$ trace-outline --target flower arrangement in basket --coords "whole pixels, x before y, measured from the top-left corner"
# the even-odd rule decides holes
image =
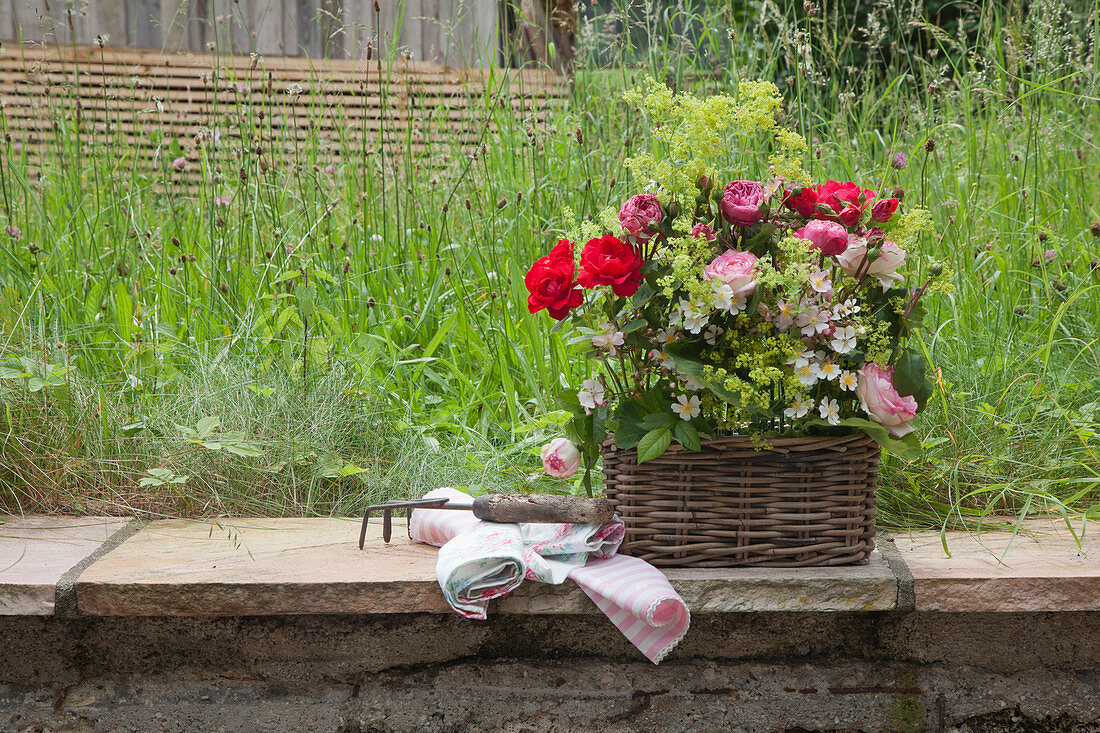
[[[675,452],[664,470],[679,475],[708,444],[733,435],[763,451],[783,443],[856,435],[873,448],[875,469],[879,450],[863,434],[897,453],[911,454],[920,448],[911,424],[932,391],[926,360],[906,343],[924,318],[921,298],[945,282],[942,265],[918,261],[916,247],[920,233],[930,230],[930,216],[919,208],[903,211],[899,200],[846,181],[813,184],[801,164],[807,148],[802,136],[777,124],[782,102],[774,84],[742,81],[737,99],[724,94],[701,99],[652,81],[627,96],[647,120],[652,150],[626,161],[640,190],[620,205],[566,227],[567,234],[526,275],[529,309],[575,325],[575,338],[597,363],[591,377],[560,394],[559,403],[572,414],[564,437],[543,447],[543,463],[552,475],[569,476],[585,461],[585,484],[591,493],[590,472],[603,447],[606,479],[610,454],[630,451],[632,467],[657,460],[672,446]]]

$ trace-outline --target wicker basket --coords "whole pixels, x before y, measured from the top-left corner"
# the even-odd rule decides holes
[[[756,450],[750,438],[737,436],[706,441],[698,453],[674,445],[664,455],[638,466],[636,449],[619,450],[609,438],[602,447],[605,494],[615,503],[628,531],[620,552],[666,567],[706,567],[751,566],[794,567],[864,564],[874,546],[875,489],[881,453],[878,444],[863,433],[834,437],[778,438],[768,440],[769,449]]]

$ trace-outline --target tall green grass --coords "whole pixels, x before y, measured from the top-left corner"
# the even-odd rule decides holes
[[[119,136],[94,146],[61,105],[55,110],[54,153],[39,182],[29,177],[15,140],[7,141],[1,177],[4,223],[22,230],[0,249],[0,344],[10,362],[0,382],[0,503],[32,510],[186,513],[347,513],[369,499],[416,494],[440,482],[514,489],[564,490],[538,474],[537,448],[560,421],[549,396],[564,382],[578,384],[588,366],[543,319],[526,314],[523,272],[561,234],[563,207],[586,214],[634,193],[623,159],[646,144],[636,115],[617,96],[644,73],[702,94],[734,90],[739,78],[770,78],[789,96],[788,115],[810,142],[813,175],[893,190],[933,211],[938,234],[922,246],[954,270],[954,292],[932,304],[924,346],[937,368],[937,391],[919,424],[928,452],[918,463],[886,459],[880,503],[882,521],[895,525],[957,522],[992,511],[1088,510],[1100,486],[1100,268],[1100,241],[1088,228],[1100,216],[1097,9],[1050,0],[1023,6],[990,2],[969,6],[964,24],[941,28],[937,18],[868,3],[762,4],[624,2],[614,5],[618,22],[584,22],[569,110],[544,120],[485,101],[488,123],[477,140],[401,138],[392,149],[371,149],[342,136],[331,146],[315,130],[287,140],[293,164],[235,150],[259,146],[253,136],[284,134],[244,104],[210,112],[203,188],[187,191],[170,165],[179,152],[165,137],[160,169],[148,174]],[[904,171],[889,167],[897,150],[909,157]]]

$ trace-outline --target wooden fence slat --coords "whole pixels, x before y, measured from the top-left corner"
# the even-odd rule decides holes
[[[73,43],[91,44],[97,36],[109,36],[109,47],[149,48],[174,53],[187,51],[206,52],[212,42],[220,51],[244,54],[255,51],[266,56],[280,55],[364,59],[367,45],[373,42],[375,53],[395,47],[407,50],[415,61],[455,66],[497,62],[498,15],[501,0],[378,0],[380,13],[374,14],[374,0],[0,0],[0,40],[13,41],[22,34],[24,41],[49,45]]]
[[[160,48],[162,43],[161,32],[161,0],[126,0],[127,46],[143,48]],[[100,4],[114,4],[112,3],[96,3]]]
[[[174,171],[169,158],[180,154],[194,162],[210,151],[226,170],[237,170],[252,146],[261,145],[271,165],[286,169],[303,164],[323,166],[350,150],[385,151],[389,161],[403,160],[438,169],[451,157],[466,154],[497,129],[495,119],[485,114],[485,94],[492,94],[527,120],[538,122],[566,103],[567,89],[560,79],[544,72],[445,68],[416,62],[385,68],[380,76],[375,66],[365,62],[278,58],[254,67],[250,57],[190,53],[164,54],[138,50],[30,46],[0,51],[0,124],[11,135],[12,147],[0,146],[0,153],[24,162],[30,175],[57,160],[56,141],[78,134],[89,155],[120,154],[121,167],[165,186],[179,184],[189,191],[200,185],[201,166]],[[198,142],[202,131],[223,133],[220,143]],[[300,93],[286,94],[291,85]]]
[[[15,0],[0,0],[0,39],[12,39],[16,37],[15,30],[14,12],[13,7]]]

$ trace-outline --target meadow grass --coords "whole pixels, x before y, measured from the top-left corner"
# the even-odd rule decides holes
[[[71,113],[57,107],[53,157],[38,181],[29,176],[14,141],[7,141],[2,174],[4,224],[20,229],[0,249],[0,395],[0,502],[8,509],[185,515],[352,513],[369,500],[418,494],[440,484],[516,490],[576,490],[540,475],[537,449],[561,424],[551,396],[564,383],[576,385],[590,367],[542,317],[527,314],[524,270],[561,234],[565,206],[583,216],[636,192],[622,161],[647,144],[637,117],[618,95],[645,73],[700,94],[734,90],[739,79],[772,78],[789,97],[788,118],[811,142],[807,167],[817,177],[856,181],[929,207],[937,227],[922,249],[954,272],[954,292],[930,303],[923,346],[936,368],[937,390],[918,424],[927,453],[916,463],[886,456],[880,494],[880,521],[891,526],[945,525],[997,512],[1061,511],[1087,515],[1100,487],[1100,149],[1097,10],[1090,2],[980,3],[954,28],[920,12],[885,11],[879,3],[777,4],[689,3],[617,5],[618,23],[582,23],[581,59],[568,109],[544,121],[493,106],[481,140],[430,139],[430,155],[387,155],[344,140],[332,151],[312,133],[291,143],[294,163],[265,164],[248,155],[222,176],[208,162],[199,191],[184,188],[168,163],[178,152],[166,138],[160,172],[144,174],[121,139],[89,146]],[[208,122],[242,148],[262,124],[244,104]],[[903,171],[889,166],[897,150],[909,158]]]

